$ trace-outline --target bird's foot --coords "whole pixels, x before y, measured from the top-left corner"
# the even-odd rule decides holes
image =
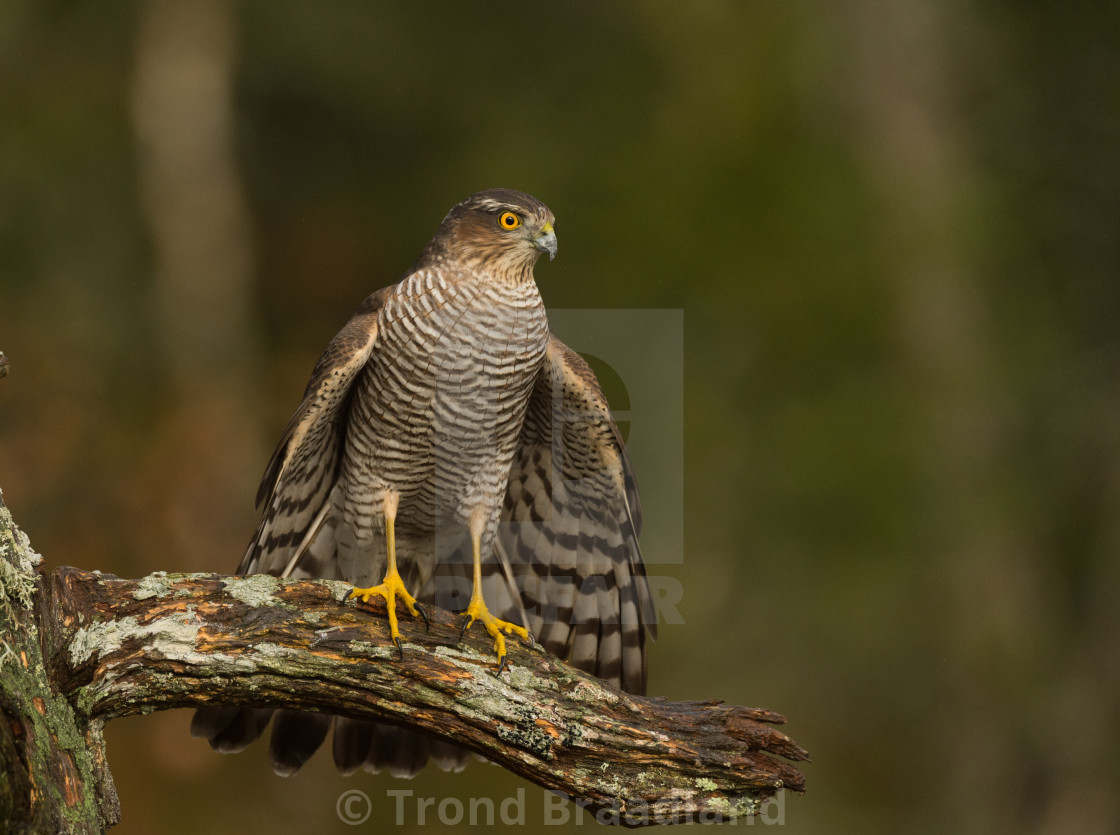
[[[524,642],[531,645],[532,638],[528,630],[523,626],[499,619],[491,614],[480,595],[473,595],[469,606],[462,614],[464,621],[461,628],[460,637],[460,642],[476,620],[482,623],[486,630],[494,638],[494,647],[499,660],[498,675],[506,668],[508,661],[506,653],[505,640],[505,635],[516,635]]]
[[[356,587],[350,592],[349,598],[359,598],[364,602],[368,603],[370,597],[375,595],[383,598],[386,603],[390,628],[390,637],[403,659],[403,647],[401,642],[396,611],[396,601],[399,597],[411,615],[424,617],[426,629],[430,626],[426,612],[405,587],[399,573],[394,571],[387,574],[381,585],[365,588]]]

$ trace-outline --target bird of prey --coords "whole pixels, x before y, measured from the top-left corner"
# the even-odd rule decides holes
[[[532,269],[541,254],[558,251],[551,210],[530,195],[502,188],[476,193],[452,208],[404,279],[369,296],[324,351],[265,471],[257,497],[262,516],[237,572],[347,580],[355,586],[351,596],[386,599],[392,639],[400,651],[397,602],[414,617],[429,603],[462,613],[464,629],[477,622],[493,637],[500,673],[506,663],[506,637],[536,638],[546,650],[631,692],[644,693],[646,678],[645,639],[656,631],[652,601],[638,544],[642,515],[627,453],[594,374],[580,356],[552,336]],[[405,728],[298,711],[212,706],[197,710],[191,730],[221,752],[239,751],[259,736],[272,718],[271,759],[277,774],[293,774],[319,746],[334,723],[334,761],[345,774],[361,767],[410,776],[430,758],[445,769],[461,769],[467,752]]]

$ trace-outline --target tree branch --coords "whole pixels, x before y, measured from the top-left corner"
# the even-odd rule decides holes
[[[772,726],[785,720],[771,711],[706,702],[673,702],[629,696],[537,649],[508,643],[510,667],[499,676],[489,637],[476,629],[460,643],[457,617],[430,606],[430,632],[416,619],[402,618],[403,660],[389,642],[385,604],[359,605],[347,599],[349,584],[324,581],[283,581],[264,575],[242,577],[154,574],[136,581],[64,567],[47,573],[0,498],[0,736],[0,814],[11,832],[100,832],[120,818],[101,736],[104,720],[154,710],[208,704],[245,704],[313,710],[408,724],[462,745],[540,785],[563,792],[606,819],[633,824],[691,820],[711,821],[753,814],[782,787],[803,790],[804,778],[787,760],[806,761],[806,752]]]
[[[349,584],[324,581],[285,581],[262,575],[246,577],[154,574],[136,581],[62,567],[49,576],[52,645],[48,651],[51,677],[84,716],[105,719],[168,708],[215,703],[289,707],[406,723],[463,745],[542,786],[585,800],[589,809],[637,810],[659,820],[731,818],[755,812],[760,802],[784,787],[801,790],[805,784],[798,770],[773,756],[805,761],[806,752],[770,725],[786,721],[774,712],[706,702],[676,703],[627,695],[539,650],[511,645],[509,672],[496,677],[496,660],[486,634],[472,631],[460,645],[458,621],[451,613],[432,609],[430,633],[416,620],[402,619],[403,661],[389,642],[384,604],[360,605],[348,600]]]

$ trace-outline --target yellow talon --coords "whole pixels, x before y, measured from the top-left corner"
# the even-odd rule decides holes
[[[505,634],[516,635],[526,642],[530,641],[529,632],[525,627],[497,618],[490,613],[480,593],[473,594],[467,609],[462,614],[466,619],[461,630],[460,639],[476,620],[481,622],[487,631],[494,639],[494,646],[500,662],[500,670],[506,663]]]
[[[380,585],[366,588],[355,587],[350,593],[349,598],[360,598],[364,602],[368,602],[371,596],[379,596],[385,600],[387,607],[391,639],[399,648],[400,636],[395,602],[398,597],[404,602],[410,614],[414,616],[420,616],[422,611],[418,606],[415,599],[406,589],[398,572],[392,571],[384,579]]]
[[[498,674],[507,666],[505,634],[516,635],[528,644],[532,642],[527,628],[495,617],[490,612],[483,599],[481,579],[481,536],[484,519],[480,514],[472,517],[470,526],[473,550],[473,581],[472,596],[467,608],[461,615],[465,618],[460,633],[460,641],[473,623],[477,620],[481,622],[494,640],[494,647],[499,659]]]
[[[391,639],[403,659],[403,648],[401,643],[396,610],[396,598],[400,596],[412,616],[423,616],[427,627],[428,618],[424,610],[406,588],[397,569],[395,550],[395,517],[397,506],[397,496],[393,493],[387,493],[385,501],[387,557],[388,564],[385,577],[381,585],[365,588],[354,587],[349,596],[350,600],[357,597],[367,604],[370,597],[376,595],[382,597],[386,603],[390,628]]]

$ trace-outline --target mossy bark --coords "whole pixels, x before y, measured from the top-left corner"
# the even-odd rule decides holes
[[[100,833],[119,820],[119,804],[105,761],[101,732],[103,720],[77,711],[51,680],[42,649],[42,639],[50,629],[51,615],[44,607],[50,600],[40,573],[42,558],[32,550],[26,536],[13,522],[0,493],[0,715],[0,820],[6,821],[5,833]]]

